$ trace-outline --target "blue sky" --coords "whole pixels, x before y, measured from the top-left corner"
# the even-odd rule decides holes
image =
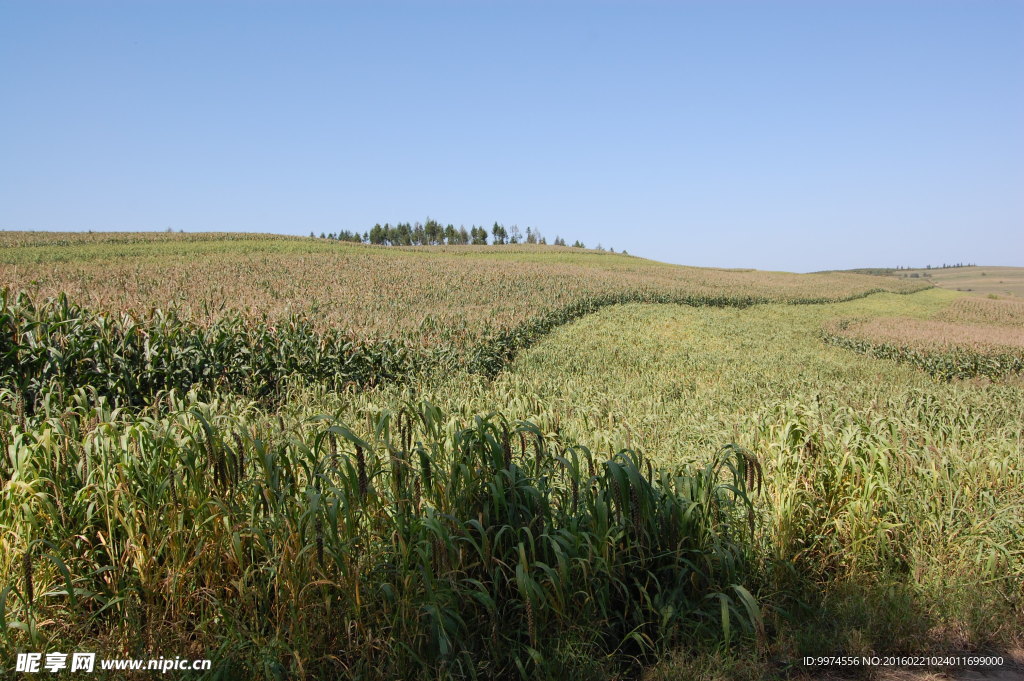
[[[459,225],[505,223],[682,264],[793,270],[963,261],[1024,266],[1024,3],[972,1],[806,2],[250,2],[68,2],[0,1],[0,229],[157,229],[260,231],[297,234],[367,228],[376,222],[434,219]]]

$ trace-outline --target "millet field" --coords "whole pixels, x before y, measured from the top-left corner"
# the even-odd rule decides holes
[[[622,254],[542,245],[401,247],[237,234],[55,234],[0,231],[0,649],[7,660],[18,651],[89,650],[115,657],[212,657],[211,679],[750,679],[794,676],[801,656],[1006,651],[1024,646],[1024,312],[1018,299],[973,297],[916,279],[849,273],[796,274],[673,266]]]

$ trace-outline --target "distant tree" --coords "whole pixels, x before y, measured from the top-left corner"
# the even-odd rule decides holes
[[[423,243],[434,245],[441,243],[444,236],[444,229],[436,220],[428,219],[425,224],[423,229],[424,231]]]
[[[536,244],[538,241],[537,234],[528,226],[526,229],[526,243],[531,244]]]
[[[470,244],[470,235],[464,226],[460,226],[458,233],[459,240],[458,243],[462,245]]]
[[[519,244],[522,240],[522,234],[520,230],[517,225],[512,225],[509,230],[509,243],[514,244]]]
[[[505,227],[496,222],[495,222],[492,228],[491,232],[493,236],[493,243],[497,245],[505,245],[508,234]]]
[[[398,245],[409,246],[413,245],[413,231],[409,223],[398,223],[395,229],[396,231],[396,238],[394,243]]]
[[[573,247],[580,248],[585,248],[585,246],[581,241],[577,240],[573,243]]]
[[[448,224],[444,230],[444,241],[450,245],[459,243],[458,234],[456,230],[452,224]]]
[[[411,230],[412,245],[423,245],[426,243],[425,228],[421,223],[417,222]]]

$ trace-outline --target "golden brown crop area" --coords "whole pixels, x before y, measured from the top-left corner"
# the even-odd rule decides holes
[[[927,350],[947,350],[955,348],[965,348],[986,354],[1024,349],[1024,330],[1013,326],[971,323],[960,323],[935,319],[917,319],[897,317],[885,317],[849,323],[841,332],[845,336],[874,343],[882,343]]]
[[[827,330],[848,337],[877,344],[882,343],[921,350],[944,351],[958,348],[975,351],[983,354],[1018,353],[1024,348],[1024,301],[965,296],[954,301],[931,319],[899,317],[878,317],[867,320],[849,320],[840,324],[825,325]]]
[[[319,327],[341,327],[364,337],[415,335],[428,342],[440,338],[469,340],[492,328],[510,328],[538,314],[597,296],[638,293],[702,297],[751,298],[782,302],[847,299],[878,290],[908,292],[928,286],[922,282],[847,273],[803,274],[675,266],[621,254],[548,246],[428,247],[403,248],[366,246],[311,238],[232,234],[57,234],[0,232],[0,286],[28,290],[36,299],[64,292],[77,302],[103,310],[141,314],[153,307],[176,308],[190,318],[205,324],[232,309],[254,318],[279,319],[293,313],[308,314]]]
[[[1024,328],[1024,301],[973,297],[965,297],[957,300],[942,313],[941,318],[947,321],[970,324],[993,324]]]

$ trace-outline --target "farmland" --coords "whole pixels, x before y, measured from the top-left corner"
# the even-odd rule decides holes
[[[234,310],[248,319],[277,321],[303,313],[319,328],[339,328],[362,338],[410,337],[427,344],[453,340],[469,343],[494,330],[509,330],[542,314],[585,300],[618,297],[629,299],[655,298],[730,304],[838,300],[878,290],[910,291],[929,286],[923,282],[845,274],[801,275],[743,270],[714,270],[668,265],[625,255],[571,248],[521,245],[410,248],[369,246],[302,238],[265,239],[255,235],[166,235],[166,239],[128,234],[46,236],[0,232],[0,282],[42,299],[62,292],[91,309],[144,314],[152,307],[172,308],[188,319],[207,325]]]
[[[145,657],[167,651],[214,659],[215,678],[610,678],[639,673],[678,679],[691,668],[679,661],[707,655],[744,677],[774,676],[802,655],[1010,649],[1024,645],[1024,392],[1011,359],[1020,348],[1021,314],[1015,302],[966,297],[915,279],[837,273],[812,275],[676,267],[620,254],[541,246],[396,248],[241,235],[54,235],[0,232],[3,337],[0,432],[6,454],[0,466],[0,605],[5,649],[85,649]]]
[[[1003,297],[1024,298],[1024,267],[965,266],[946,268],[914,269],[897,272],[900,276],[925,278],[938,286],[981,296],[993,295]]]

